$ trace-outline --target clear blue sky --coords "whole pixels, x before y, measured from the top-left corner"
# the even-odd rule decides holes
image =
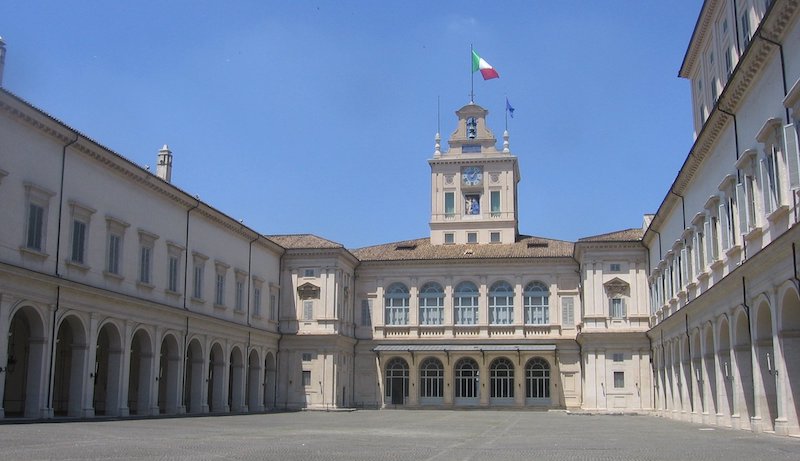
[[[352,248],[429,236],[430,170],[426,160],[432,156],[437,125],[437,97],[441,98],[441,133],[445,141],[456,126],[454,111],[469,101],[470,43],[502,76],[485,82],[476,74],[475,101],[489,110],[488,124],[501,142],[505,94],[517,111],[509,123],[511,150],[520,160],[520,231],[525,234],[568,240],[641,225],[642,214],[656,212],[692,143],[689,82],[676,76],[703,1],[414,1],[393,2],[361,1],[62,1],[6,0],[0,4],[0,34],[8,44],[4,87],[138,164],[154,165],[158,149],[166,142],[174,152],[173,183],[263,233],[314,233]]]

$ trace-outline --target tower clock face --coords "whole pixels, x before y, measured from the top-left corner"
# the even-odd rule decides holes
[[[482,168],[474,166],[464,168],[462,175],[462,181],[464,185],[471,186],[476,186],[481,184],[483,179],[482,172]]]

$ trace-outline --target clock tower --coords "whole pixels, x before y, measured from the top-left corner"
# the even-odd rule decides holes
[[[496,139],[486,124],[487,110],[471,102],[457,111],[458,126],[448,141],[449,147],[445,153],[441,151],[438,133],[434,157],[430,159],[432,187],[431,226],[431,243],[435,245],[458,244],[507,244],[515,242],[518,234],[517,201],[517,184],[520,179],[517,158],[511,154],[508,145],[508,132],[504,133],[503,150],[497,150]]]

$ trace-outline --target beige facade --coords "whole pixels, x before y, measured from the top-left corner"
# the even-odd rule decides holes
[[[431,159],[430,233],[427,237],[351,250],[315,235],[264,235],[170,184],[173,154],[166,145],[159,151],[155,176],[8,92],[0,89],[0,333],[0,374],[1,416],[35,418],[241,412],[288,408],[395,407],[419,408],[504,407],[652,413],[707,424],[799,434],[797,339],[800,329],[797,258],[799,170],[796,115],[800,109],[800,1],[706,1],[680,73],[692,81],[696,142],[656,214],[645,217],[642,228],[620,230],[571,242],[520,234],[517,211],[526,205],[516,190],[525,167],[511,151],[509,133],[504,131],[500,149],[489,124],[488,111],[472,102],[456,111],[456,128],[443,148],[438,133]]]

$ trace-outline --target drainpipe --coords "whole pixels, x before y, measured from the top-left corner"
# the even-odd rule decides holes
[[[742,277],[742,303],[745,309],[746,317],[747,315],[748,335],[750,340],[751,346],[751,353],[752,355],[753,342],[751,322],[751,314],[750,307],[747,303],[746,284],[745,277]],[[751,388],[754,405],[756,401],[755,388],[755,380],[754,371],[755,364],[751,362]]]
[[[688,318],[688,313],[685,316],[685,329],[687,337],[687,348],[689,367],[689,378],[686,384],[688,388],[687,390],[689,394],[690,408],[692,413],[694,413],[693,388],[692,379],[694,379],[693,368],[693,363],[691,349],[691,338],[689,333]]]
[[[189,238],[190,218],[190,213],[194,210],[198,208],[200,204],[199,196],[195,195],[195,199],[197,203],[192,207],[187,210],[186,215],[185,240],[185,250],[184,273],[184,285],[183,306],[184,310],[188,310],[187,303],[188,285],[187,287],[188,275]]]
[[[53,413],[50,417],[54,417],[53,398],[54,362],[57,344],[56,331],[56,327],[57,313],[60,307],[60,285],[57,285],[56,302],[56,306],[53,312],[51,333],[52,343],[49,368],[48,391],[48,401],[50,408]]]
[[[279,288],[278,294],[277,319],[277,327],[279,336],[276,349],[275,370],[275,377],[273,385],[273,404],[277,406],[278,384],[278,375],[281,353],[280,345],[284,335],[283,336],[280,319],[281,317],[281,310],[283,293],[283,289]],[[280,284],[280,279],[283,273],[283,260],[285,253],[285,248],[284,251],[279,258],[279,286]],[[288,388],[287,390],[287,394],[284,400],[284,408],[285,410],[288,397]]]
[[[182,387],[181,392],[185,393],[186,387],[187,372],[188,356],[187,346],[188,342],[189,324],[189,317],[187,314],[186,319],[186,326],[184,336],[184,366],[182,375]],[[191,396],[183,395],[183,401],[185,409],[184,410],[188,412],[187,397],[191,400]]]
[[[60,277],[59,260],[60,262],[61,230],[64,198],[63,198],[65,175],[66,149],[78,141],[79,135],[75,132],[75,139],[71,141],[62,147],[61,170],[59,196],[59,202],[57,226],[57,230],[55,272],[56,277]]]
[[[249,242],[248,268],[247,301],[247,323],[248,327],[251,326],[250,312],[251,306],[251,286],[252,276],[251,272],[252,264],[252,244],[260,238],[260,234],[256,233],[256,237]]]
[[[758,37],[767,42],[778,47],[780,56],[782,74],[783,94],[784,98],[788,92],[787,85],[786,70],[785,66],[784,53],[782,44],[774,41],[764,36],[760,31],[757,36]],[[785,106],[785,114],[787,122],[790,120],[789,112],[789,108]]]
[[[800,291],[800,279],[798,276],[797,258],[796,251],[796,246],[795,242],[792,242],[793,269],[793,275],[796,288]]]
[[[676,193],[671,189],[670,188],[669,193],[670,193],[681,199],[682,205],[683,228],[684,229],[686,229],[686,214],[684,197]],[[660,238],[660,233],[659,235],[659,240]]]

